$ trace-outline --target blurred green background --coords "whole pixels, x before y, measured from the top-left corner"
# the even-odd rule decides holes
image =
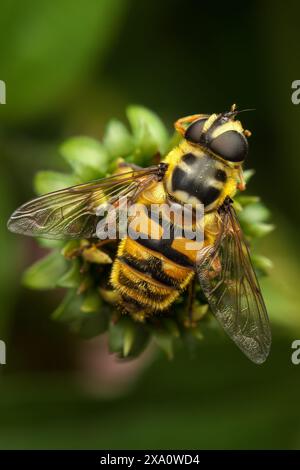
[[[0,338],[7,342],[7,365],[0,367],[0,448],[172,448],[227,448],[300,448],[300,367],[291,364],[291,341],[300,338],[299,240],[300,232],[299,193],[300,177],[300,108],[291,103],[291,82],[300,78],[299,23],[300,4],[292,0],[285,9],[279,1],[219,2],[166,0],[162,1],[116,0],[43,0],[2,0],[0,6],[0,78],[7,84],[7,105],[0,105],[0,217],[1,260],[0,265]],[[124,109],[130,103],[143,104],[158,113],[171,130],[173,121],[187,114],[226,111],[234,101],[240,107],[255,107],[257,112],[243,115],[243,124],[253,132],[248,167],[258,171],[248,187],[249,193],[260,194],[271,211],[278,229],[260,243],[260,251],[273,260],[274,268],[262,285],[271,318],[274,340],[270,358],[262,367],[251,364],[219,330],[207,331],[206,337],[193,357],[181,347],[172,362],[151,351],[138,360],[121,365],[107,355],[105,340],[81,341],[62,325],[48,319],[62,296],[62,292],[39,292],[27,290],[20,285],[22,271],[45,252],[32,240],[7,233],[6,221],[12,210],[33,195],[32,182],[35,171],[42,169],[65,170],[57,148],[65,138],[75,135],[87,135],[101,139],[108,120],[114,117],[125,120]]]

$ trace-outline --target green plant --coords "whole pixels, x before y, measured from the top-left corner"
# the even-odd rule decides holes
[[[171,359],[175,341],[182,338],[189,344],[203,339],[202,325],[210,323],[211,319],[206,302],[198,285],[196,289],[196,298],[192,321],[187,316],[185,307],[185,293],[173,306],[171,315],[157,316],[144,323],[140,323],[121,313],[111,302],[109,291],[99,288],[99,276],[108,276],[112,260],[109,255],[91,246],[87,240],[73,240],[67,242],[40,240],[41,245],[50,249],[50,253],[44,258],[33,265],[24,274],[23,281],[26,286],[35,289],[52,289],[57,287],[66,288],[65,298],[52,315],[55,320],[68,323],[72,330],[87,338],[108,331],[110,350],[122,357],[135,357],[146,347],[151,337]],[[159,152],[163,155],[179,140],[176,134],[170,137],[163,123],[153,112],[138,106],[131,106],[126,111],[131,128],[131,132],[119,121],[113,120],[108,124],[102,143],[87,137],[77,137],[69,139],[60,148],[61,155],[73,169],[69,174],[48,171],[36,174],[34,185],[38,195],[72,185],[103,177],[113,172],[118,158],[144,166],[149,166],[154,155]],[[265,235],[274,228],[268,221],[270,214],[258,197],[241,194],[236,194],[235,205],[245,234],[250,241]],[[259,275],[266,274],[272,263],[266,258],[254,252],[253,261]],[[253,170],[245,171],[246,182],[254,174]]]

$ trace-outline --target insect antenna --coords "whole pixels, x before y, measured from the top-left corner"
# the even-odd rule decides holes
[[[255,111],[257,110],[254,108],[247,108],[245,109],[240,110],[234,109],[232,110],[226,113],[225,113],[227,117],[232,118],[230,117],[234,117],[239,114],[244,112]]]

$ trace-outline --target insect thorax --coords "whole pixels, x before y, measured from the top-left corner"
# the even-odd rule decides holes
[[[223,194],[225,186],[230,175],[230,169],[220,161],[218,161],[202,150],[186,144],[176,149],[176,155],[173,150],[167,157],[165,161],[170,162],[170,167],[165,178],[166,191],[179,202],[192,205],[203,204],[206,212],[214,209],[218,207]]]

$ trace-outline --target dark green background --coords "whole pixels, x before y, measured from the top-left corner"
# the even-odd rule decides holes
[[[300,448],[300,368],[291,364],[291,342],[300,337],[299,236],[300,107],[291,103],[291,82],[300,78],[299,21],[300,6],[298,2],[251,1],[211,2],[199,1],[80,0],[74,1],[2,0],[0,6],[0,78],[7,83],[7,104],[0,106],[1,171],[0,176],[0,234],[1,252],[0,275],[0,338],[7,341],[7,366],[0,366],[0,448]],[[89,346],[70,334],[63,326],[50,321],[48,317],[59,301],[62,293],[32,292],[20,287],[21,274],[25,267],[43,254],[34,241],[9,234],[6,229],[6,221],[12,209],[33,195],[31,183],[37,169],[65,169],[56,148],[67,137],[81,134],[102,138],[106,122],[113,117],[124,119],[124,109],[130,103],[142,104],[156,111],[171,129],[173,121],[185,114],[226,111],[234,101],[241,107],[255,107],[256,112],[243,115],[243,124],[253,132],[248,167],[258,171],[249,187],[249,193],[259,193],[272,211],[277,230],[260,243],[261,252],[273,259],[274,265],[270,278],[262,282],[274,333],[274,343],[269,361],[261,366],[252,365],[219,330],[210,331],[193,358],[181,347],[172,363],[160,355],[135,367],[135,378],[126,386],[117,378],[108,386],[104,375],[98,374],[97,381],[82,358]],[[105,364],[108,360],[99,343],[99,356]]]

